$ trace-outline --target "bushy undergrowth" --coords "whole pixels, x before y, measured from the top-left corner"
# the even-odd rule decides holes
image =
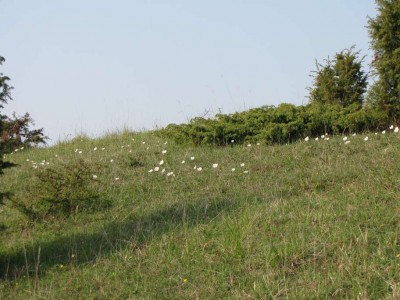
[[[229,145],[232,141],[239,143],[259,141],[268,144],[279,144],[290,143],[307,136],[317,136],[323,134],[342,134],[374,130],[378,130],[387,126],[389,122],[385,113],[369,107],[362,107],[356,103],[346,107],[339,105],[320,105],[316,104],[303,106],[297,106],[290,104],[282,104],[277,107],[273,106],[266,106],[232,114],[218,114],[213,118],[206,118],[198,117],[194,118],[187,124],[170,124],[164,129],[157,131],[160,136],[172,138],[179,143],[225,145]]]
[[[101,182],[96,178],[100,167],[98,165],[90,164],[82,159],[66,163],[60,163],[56,165],[43,168],[37,168],[34,173],[34,178],[30,181],[26,182],[26,188],[28,192],[25,199],[12,199],[12,205],[25,215],[32,220],[43,220],[51,218],[55,218],[66,217],[77,212],[98,210],[108,206],[110,202],[102,195],[101,186]]]

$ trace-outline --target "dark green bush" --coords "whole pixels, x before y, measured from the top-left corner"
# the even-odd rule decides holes
[[[75,213],[98,210],[109,206],[110,202],[104,197],[101,181],[97,177],[99,166],[95,166],[87,163],[82,158],[77,161],[70,163],[64,163],[54,166],[47,166],[42,169],[38,169],[32,183],[28,183],[31,187],[26,189],[30,191],[28,199],[12,199],[12,205],[32,220],[44,220],[50,218],[63,218]]]
[[[277,107],[271,106],[266,106],[232,114],[218,114],[213,119],[199,118],[194,118],[187,124],[178,125],[172,124],[157,132],[161,136],[172,138],[178,143],[190,143],[195,145],[210,144],[221,146],[230,145],[232,140],[237,144],[259,141],[268,144],[277,144],[290,143],[307,136],[318,136],[326,133],[331,134],[342,134],[383,129],[389,125],[389,120],[384,112],[368,106],[362,107],[358,102],[345,106],[338,104],[323,104],[316,103],[300,106],[283,103]]]

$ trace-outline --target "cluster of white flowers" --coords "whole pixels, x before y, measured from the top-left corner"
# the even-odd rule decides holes
[[[327,141],[329,141],[329,138],[328,133],[326,133],[318,137],[314,137],[315,141],[317,141],[320,139]],[[399,127],[397,126],[391,125],[389,128],[389,130],[391,130],[395,133],[399,133]],[[343,139],[344,144],[346,145],[350,143],[350,141],[347,136],[343,136],[342,141]],[[310,139],[309,135],[308,137],[307,135],[304,139],[305,142],[308,142]],[[366,135],[363,140],[366,141],[370,140],[369,139],[368,135],[367,137]],[[384,130],[380,132],[382,135],[386,134],[386,130]],[[358,134],[354,133],[350,136],[354,137]],[[375,135],[378,135],[378,132],[375,132]]]

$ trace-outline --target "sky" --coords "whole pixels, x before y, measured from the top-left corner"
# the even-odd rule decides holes
[[[20,115],[29,112],[35,121],[35,127],[42,127],[52,143],[69,139],[79,134],[85,134],[94,137],[124,129],[139,131],[159,128],[171,123],[185,123],[195,116],[212,116],[220,112],[228,114],[266,105],[278,105],[284,102],[299,105],[308,103],[308,87],[312,86],[311,72],[315,69],[316,59],[320,62],[353,45],[366,56],[364,65],[366,72],[372,56],[367,26],[368,18],[377,15],[374,0],[245,0],[204,0],[200,1],[156,0],[109,1],[97,0],[26,0],[0,1],[0,53],[6,60],[0,68],[0,72],[11,78],[13,100],[7,104],[3,113],[9,115],[15,112]]]

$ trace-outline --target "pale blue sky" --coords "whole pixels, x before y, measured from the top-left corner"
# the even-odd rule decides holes
[[[44,127],[46,132],[55,142],[83,132],[93,136],[125,127],[137,130],[148,129],[173,123],[181,123],[210,109],[212,115],[220,110],[225,114],[265,105],[277,105],[283,102],[307,104],[307,86],[311,86],[310,72],[315,69],[315,59],[321,60],[353,45],[366,57],[365,68],[371,60],[366,16],[376,16],[374,0],[291,0],[237,1],[233,0],[169,1],[134,0],[130,1],[74,0],[0,1],[1,47],[0,54],[7,59],[0,71],[12,78],[14,100],[6,106],[6,113],[16,112],[20,114],[30,112],[38,127]]]

